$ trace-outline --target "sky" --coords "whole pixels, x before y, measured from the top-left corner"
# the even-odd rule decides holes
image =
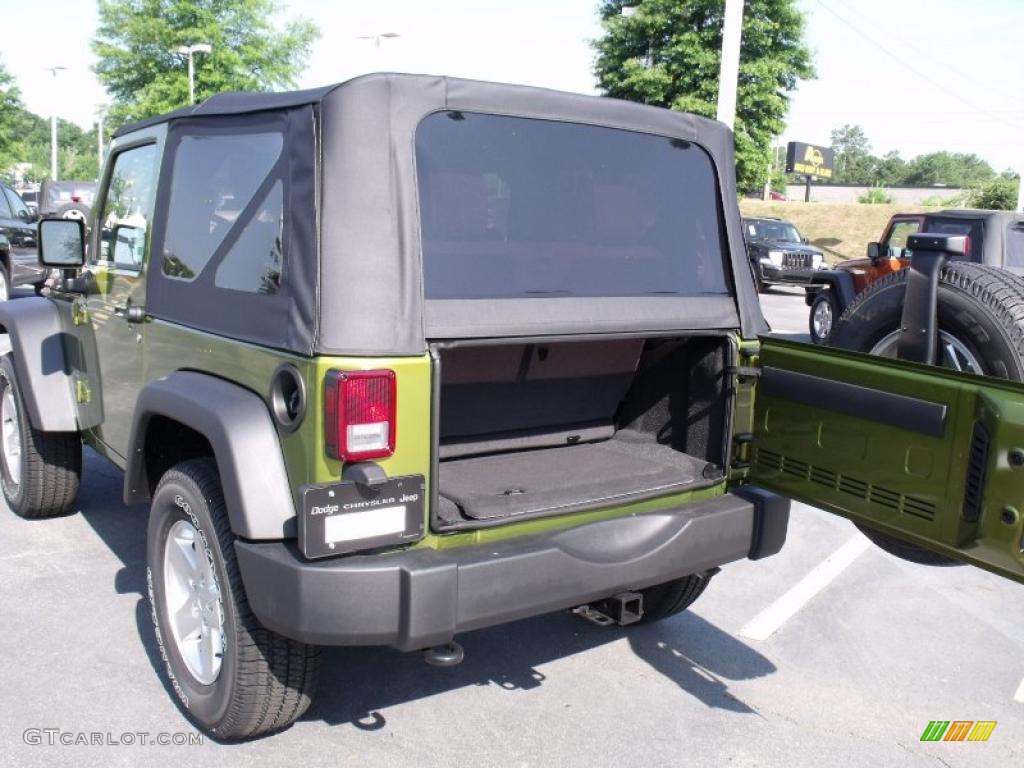
[[[1024,63],[1020,49],[1024,34],[1024,0],[797,0],[807,20],[807,42],[813,50],[817,79],[802,82],[792,98],[783,139],[828,145],[831,130],[848,123],[862,125],[877,155],[896,149],[905,158],[941,149],[978,154],[999,171],[1010,167],[1024,171]],[[596,93],[589,40],[600,36],[595,0],[383,0],[355,3],[340,0],[294,0],[283,3],[281,19],[305,16],[322,30],[298,86],[307,87],[341,81],[364,72],[384,70],[431,73],[527,84],[584,93]],[[0,0],[0,16],[15,34],[5,35],[0,57],[17,80],[29,109],[47,116],[57,104],[60,116],[88,127],[106,96],[89,69],[93,61],[89,43],[96,26],[96,4],[88,0],[47,0],[45,14],[22,0]],[[359,37],[394,32],[400,36],[376,43]],[[68,66],[54,78],[45,66]]]

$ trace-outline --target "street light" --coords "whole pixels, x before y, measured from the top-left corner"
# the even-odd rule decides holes
[[[392,39],[400,37],[400,33],[388,32],[378,34],[358,36],[357,39],[364,40],[373,40],[375,44],[375,48],[379,50],[381,47],[381,39]]]
[[[103,136],[104,118],[105,112],[107,108],[108,104],[101,104],[96,107],[97,123],[97,152],[98,162],[97,181],[102,173],[104,154],[104,145]]]
[[[56,79],[58,71],[64,71],[69,68],[65,66],[58,65],[44,68],[45,70],[50,71],[54,81],[53,105],[51,113],[51,177],[55,182],[58,178],[57,123],[57,116],[58,100],[56,96]]]
[[[196,43],[198,44],[184,45],[179,47],[174,51],[183,56],[187,56],[188,66],[189,98],[189,103],[193,105],[195,101],[194,92],[194,53],[204,53],[209,54],[212,50],[211,44],[205,43]]]

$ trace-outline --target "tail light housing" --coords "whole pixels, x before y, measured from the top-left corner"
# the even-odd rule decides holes
[[[331,370],[327,375],[325,383],[325,445],[328,456],[348,462],[385,458],[394,454],[396,431],[396,376],[392,370],[348,371]]]

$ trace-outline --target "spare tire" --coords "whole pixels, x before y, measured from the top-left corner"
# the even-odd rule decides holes
[[[74,219],[83,221],[87,221],[90,213],[90,208],[82,203],[72,202],[63,206],[56,210],[55,215],[60,218],[67,219]]]
[[[938,359],[939,365],[978,374],[1024,382],[1024,278],[998,268],[964,262],[952,262],[940,272],[937,301],[937,310],[940,352]],[[826,343],[840,348],[895,357],[907,282],[907,270],[888,275],[859,295],[838,320]],[[959,565],[956,561],[857,524],[863,533],[882,549],[905,560],[928,565]]]
[[[1024,278],[994,267],[963,262],[953,262],[940,272],[937,305],[940,346],[939,365],[966,370],[970,364],[970,372],[1024,382]],[[859,295],[837,321],[828,340],[831,346],[894,357],[906,290],[907,270],[888,275]]]

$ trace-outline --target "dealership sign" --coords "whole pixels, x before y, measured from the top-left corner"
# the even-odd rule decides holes
[[[789,142],[787,146],[786,171],[788,173],[831,180],[833,173],[834,151],[830,148],[817,146],[801,142]]]

